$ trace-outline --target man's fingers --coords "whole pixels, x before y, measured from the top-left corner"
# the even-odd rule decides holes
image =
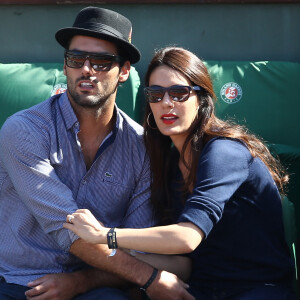
[[[189,285],[181,280],[181,279],[178,278],[180,284],[186,289],[190,288],[189,287]]]
[[[30,282],[26,285],[29,287],[34,287],[42,283],[43,282],[39,279],[36,280],[31,282]]]
[[[39,278],[35,280],[28,283],[27,285],[28,287],[32,287],[42,284],[48,280],[49,280],[48,275],[46,275],[44,276]]]
[[[27,297],[31,297],[35,296],[40,295],[46,291],[47,291],[46,283],[48,279],[47,278],[46,276],[39,278],[33,281],[28,283],[27,286],[33,288],[25,292],[25,294]]]
[[[182,293],[181,295],[183,300],[196,300],[196,298],[190,294],[187,290],[189,287],[189,285],[181,280],[181,279],[178,278],[179,283],[181,284],[184,289],[183,291],[182,289]]]
[[[39,285],[25,292],[25,295],[28,297],[32,297],[40,295],[44,293],[45,291],[44,287],[42,286],[44,285]]]

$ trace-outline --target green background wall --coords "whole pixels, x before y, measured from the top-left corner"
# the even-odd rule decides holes
[[[133,21],[133,43],[141,50],[143,57],[136,67],[142,79],[148,63],[153,53],[153,49],[169,45],[183,46],[194,52],[205,60],[246,60],[259,61],[263,60],[300,61],[300,3],[296,4],[184,4],[162,5],[154,5],[146,4],[102,5],[102,7],[113,9],[125,15]],[[0,62],[4,63],[13,62],[60,62],[63,58],[63,51],[54,38],[55,32],[62,27],[71,26],[78,11],[86,5],[0,5],[0,35],[1,39],[0,52]]]

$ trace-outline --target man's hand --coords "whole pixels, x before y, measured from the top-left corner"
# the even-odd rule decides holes
[[[36,280],[27,284],[33,289],[27,291],[25,294],[29,300],[69,300],[79,294],[78,289],[77,291],[78,285],[76,280],[78,275],[75,273],[63,273],[59,274],[49,274]]]
[[[158,275],[152,284],[148,287],[147,291],[146,291],[151,300],[196,300],[193,296],[187,292],[188,285],[182,281],[175,275],[171,273],[164,271],[159,271]]]

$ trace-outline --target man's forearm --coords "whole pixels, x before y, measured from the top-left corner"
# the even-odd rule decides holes
[[[139,286],[143,286],[152,273],[153,269],[150,265],[138,260],[122,251],[118,250],[115,256],[109,257],[110,251],[106,245],[92,244],[87,243],[80,239],[78,239],[71,245],[70,252],[88,264],[107,273],[99,274],[101,277],[90,283],[96,286],[103,285],[113,286],[111,285],[120,286],[125,286],[127,281]],[[111,274],[117,275],[117,278]]]
[[[71,273],[73,277],[73,282],[76,282],[77,294],[81,294],[93,289],[101,287],[108,287],[125,288],[129,288],[133,284],[111,273],[106,272],[95,268],[90,268],[92,269],[87,269],[78,271]]]
[[[116,256],[108,257],[111,251],[105,245],[93,244],[89,244],[79,239],[73,243],[69,251],[90,265],[101,270],[113,274],[138,286],[144,286],[149,279],[153,271],[153,267],[144,262],[138,260],[119,249],[115,255]],[[174,274],[163,271],[159,271],[158,274],[147,290],[147,293],[151,299],[167,300],[182,299],[194,300],[195,298],[190,295],[186,290],[187,286],[177,278]],[[120,279],[117,278],[112,281],[116,283]]]

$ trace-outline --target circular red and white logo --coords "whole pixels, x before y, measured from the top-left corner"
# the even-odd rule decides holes
[[[233,82],[229,82],[229,83],[224,84],[221,89],[220,94],[223,101],[229,104],[233,104],[236,103],[241,100],[242,96],[242,89],[238,84]]]
[[[67,90],[67,84],[58,84],[54,86],[51,93],[51,96],[57,95],[63,93]]]

